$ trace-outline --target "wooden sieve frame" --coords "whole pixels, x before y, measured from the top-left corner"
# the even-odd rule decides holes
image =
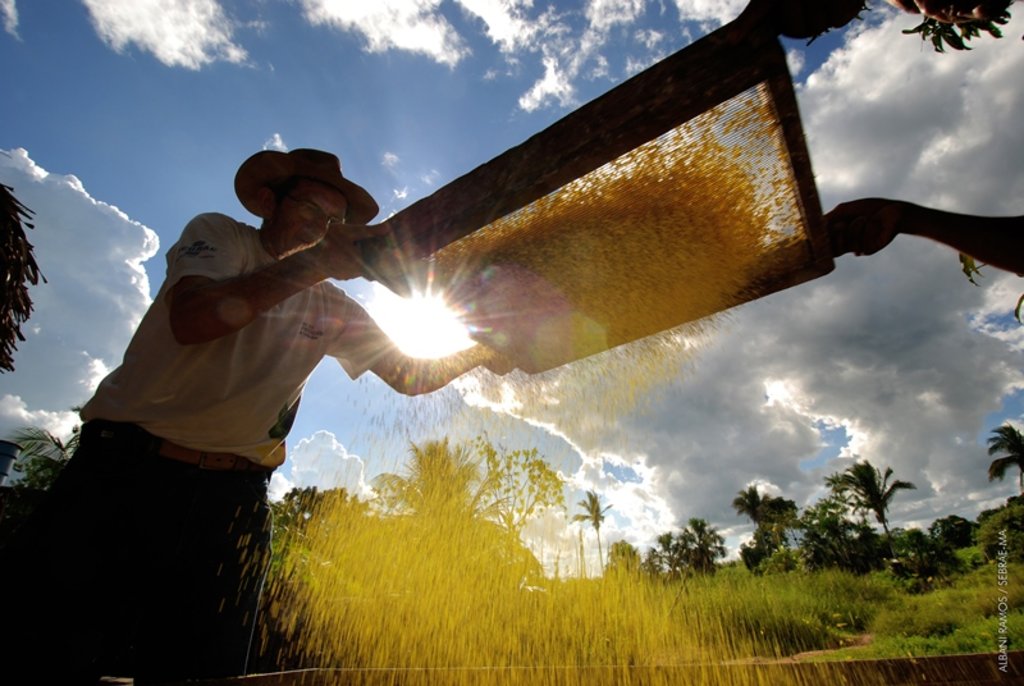
[[[781,127],[798,196],[805,234],[803,240],[778,249],[787,253],[769,261],[776,268],[767,271],[739,297],[744,302],[826,274],[834,267],[785,55],[776,35],[763,27],[742,36],[728,24],[643,71],[526,140],[406,208],[384,222],[392,231],[389,248],[380,238],[365,242],[363,254],[370,276],[400,294],[408,294],[417,266],[439,249],[523,207],[758,84],[766,84]],[[376,270],[376,254],[397,247],[404,270],[396,274]]]

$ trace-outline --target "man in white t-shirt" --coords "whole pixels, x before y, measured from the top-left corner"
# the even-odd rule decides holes
[[[0,558],[0,588],[23,587],[5,607],[0,639],[6,653],[0,674],[43,683],[93,683],[104,673],[131,671],[139,683],[244,674],[271,536],[266,492],[271,471],[284,461],[284,440],[294,418],[306,379],[324,356],[334,356],[353,379],[370,370],[402,394],[434,391],[484,360],[475,348],[442,360],[411,359],[400,352],[359,305],[328,280],[363,276],[359,240],[386,234],[386,226],[365,226],[379,211],[369,192],[344,177],[336,155],[302,148],[291,152],[262,151],[241,164],[234,183],[241,204],[263,220],[259,230],[220,214],[202,214],[193,219],[167,254],[167,278],[129,345],[122,364],[105,379],[82,410],[81,446],[52,489],[51,497]]]

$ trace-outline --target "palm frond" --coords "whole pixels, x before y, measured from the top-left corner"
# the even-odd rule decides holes
[[[1008,456],[994,460],[989,466],[988,471],[988,480],[993,481],[997,479],[1003,480],[1009,468],[1020,465],[1018,458]]]
[[[40,279],[45,281],[34,258],[33,247],[27,239],[25,228],[31,229],[34,225],[28,221],[33,213],[14,197],[12,187],[0,183],[0,260],[0,345],[0,372],[14,371],[13,354],[19,341],[26,341],[20,326],[31,316],[33,304],[28,292],[28,285],[37,285]]]

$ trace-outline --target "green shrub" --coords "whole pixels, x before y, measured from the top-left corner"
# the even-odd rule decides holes
[[[782,573],[798,571],[803,568],[801,557],[799,551],[785,548],[782,548],[777,550],[768,557],[760,561],[756,568],[756,573],[764,575],[778,574]]]
[[[977,546],[972,546],[956,550],[956,554],[960,561],[962,568],[966,571],[973,570],[985,564],[985,557],[981,548]]]
[[[944,636],[952,633],[961,625],[966,615],[961,601],[966,594],[960,593],[957,598],[947,593],[936,592],[927,596],[909,597],[893,607],[884,608],[875,618],[872,627],[873,633],[891,636],[916,636],[921,637]]]
[[[949,636],[963,631],[977,622],[989,622],[998,612],[998,596],[1005,593],[1010,608],[1021,608],[1024,604],[1024,565],[1011,564],[1006,573],[1007,585],[999,586],[995,564],[989,564],[975,570],[958,579],[954,586],[918,596],[902,596],[879,612],[871,624],[871,630],[878,636],[931,638]]]
[[[853,656],[860,658],[920,657],[940,655],[950,655],[976,653],[994,653],[998,651],[999,632],[996,619],[992,617],[970,621],[953,631],[943,636],[877,636],[871,645],[864,649],[840,651],[830,657],[838,660]],[[1009,637],[1011,649],[1017,649],[1024,640],[1024,613],[1018,611],[1007,616],[1006,633]]]
[[[1024,498],[1010,498],[1005,506],[987,514],[976,534],[977,541],[988,560],[996,560],[1001,551],[1005,551],[1008,560],[1012,562],[1024,562]]]

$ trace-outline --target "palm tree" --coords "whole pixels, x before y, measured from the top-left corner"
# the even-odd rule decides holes
[[[19,446],[19,456],[12,468],[22,475],[16,482],[0,490],[0,539],[5,538],[8,533],[19,527],[39,504],[79,445],[79,430],[77,425],[69,438],[63,439],[39,427],[27,427],[16,430],[9,435],[7,439]]]
[[[1019,484],[1022,494],[1024,494],[1024,435],[1008,423],[993,430],[993,436],[988,437],[988,454],[992,456],[998,453],[1007,453],[992,462],[988,469],[988,477],[991,482],[996,478],[1003,480],[1007,470],[1016,465],[1019,471]]]
[[[698,573],[714,573],[717,560],[725,556],[726,550],[724,545],[725,539],[706,520],[698,518],[691,518],[686,529],[679,536],[680,543],[686,552],[686,556],[689,568]]]
[[[604,564],[600,536],[600,528],[605,517],[605,513],[612,507],[609,505],[601,508],[600,498],[596,492],[587,490],[585,499],[579,501],[578,506],[584,511],[573,516],[572,522],[589,522],[594,529],[596,534],[599,552],[599,558],[600,566],[603,570]]]
[[[685,571],[688,563],[686,556],[687,552],[679,537],[671,532],[666,532],[658,536],[656,540],[658,547],[649,551],[649,557],[648,570],[673,580],[681,578]]]
[[[383,473],[373,481],[387,509],[397,512],[433,517],[484,518],[490,515],[492,481],[484,474],[480,464],[470,449],[463,445],[451,446],[447,438],[438,441],[430,441],[420,445],[410,444],[410,459],[405,474]]]
[[[746,516],[756,525],[760,523],[764,501],[759,492],[756,485],[751,485],[745,490],[739,492],[737,496],[732,502],[733,507],[739,515]]]
[[[889,529],[886,513],[897,491],[902,490],[917,489],[914,484],[900,480],[888,481],[893,473],[892,467],[887,467],[883,475],[879,469],[864,461],[855,464],[842,473],[829,478],[827,482],[838,492],[851,494],[854,511],[872,512],[882,526],[889,544],[890,552],[893,552],[891,533]]]
[[[23,487],[44,490],[48,489],[78,447],[80,437],[77,425],[69,438],[63,439],[40,427],[25,427],[14,431],[10,436],[10,440],[21,447],[18,461],[15,465],[15,470],[24,473],[19,483]]]
[[[771,545],[769,553],[783,546],[786,530],[794,525],[798,508],[794,501],[780,497],[762,496],[758,491],[756,485],[751,485],[746,490],[740,491],[731,504],[738,514],[747,516],[756,526],[755,541],[760,540]]]

